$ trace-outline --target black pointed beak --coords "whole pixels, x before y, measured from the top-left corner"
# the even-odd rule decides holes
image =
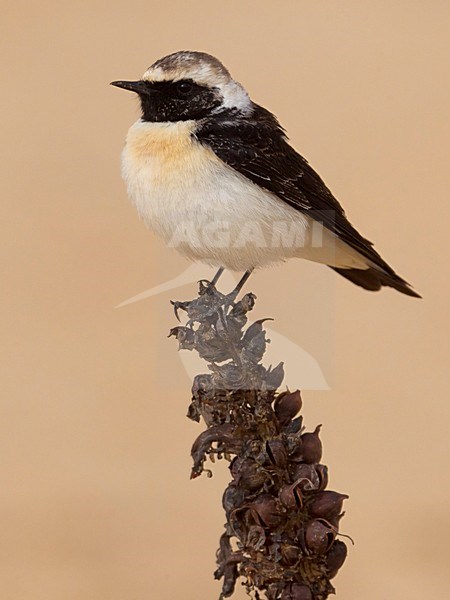
[[[111,85],[130,91],[134,92],[141,95],[150,95],[155,92],[150,86],[148,82],[140,80],[141,81],[115,81],[111,82]]]

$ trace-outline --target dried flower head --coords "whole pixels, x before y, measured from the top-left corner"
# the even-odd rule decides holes
[[[268,342],[261,319],[247,327],[248,313],[253,309],[256,297],[247,293],[240,301],[229,306],[227,297],[219,293],[212,285],[201,281],[199,297],[189,302],[173,302],[176,312],[184,310],[189,318],[187,325],[174,327],[169,334],[177,338],[180,349],[195,351],[207,362],[210,373],[196,376],[192,387],[192,401],[187,414],[194,421],[204,420],[208,428],[198,436],[192,447],[193,466],[191,477],[198,477],[205,469],[205,462],[216,457],[230,460],[231,481],[223,494],[223,506],[227,520],[218,551],[215,577],[222,580],[222,599],[230,597],[239,578],[257,600],[264,596],[269,600],[324,600],[335,591],[331,582],[346,558],[347,548],[342,541],[336,539],[344,501],[348,496],[327,490],[328,474],[326,466],[321,464],[322,450],[319,425],[313,432],[304,432],[302,417],[297,416],[302,406],[300,391],[277,391],[284,377],[283,364],[267,368],[260,364]]]

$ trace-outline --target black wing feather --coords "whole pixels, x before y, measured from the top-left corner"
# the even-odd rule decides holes
[[[361,236],[348,220],[342,207],[320,177],[303,157],[290,146],[284,131],[274,116],[264,108],[254,104],[254,109],[249,117],[229,110],[204,121],[195,134],[198,141],[210,147],[221,160],[256,184],[273,193],[293,207],[319,221],[343,241],[370,261],[374,266],[391,279],[395,278],[400,286],[408,286],[381,257],[374,249],[372,242]]]

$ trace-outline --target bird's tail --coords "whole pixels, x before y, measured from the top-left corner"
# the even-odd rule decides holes
[[[413,297],[421,298],[421,296],[412,289],[408,283],[396,274],[389,274],[372,267],[365,269],[350,269],[331,267],[335,271],[353,283],[367,290],[374,291],[380,290],[384,286],[393,288],[400,292]]]

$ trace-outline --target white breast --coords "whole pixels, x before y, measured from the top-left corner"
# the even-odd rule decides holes
[[[334,235],[326,229],[317,229],[311,219],[288,205],[274,195],[265,191],[223,163],[211,150],[197,142],[193,136],[195,121],[150,123],[139,120],[130,128],[122,158],[122,173],[127,185],[129,196],[147,225],[188,258],[240,271],[298,256],[319,262],[364,268],[359,255],[347,246],[337,241]],[[290,242],[296,239],[294,244],[285,243],[288,236]]]

